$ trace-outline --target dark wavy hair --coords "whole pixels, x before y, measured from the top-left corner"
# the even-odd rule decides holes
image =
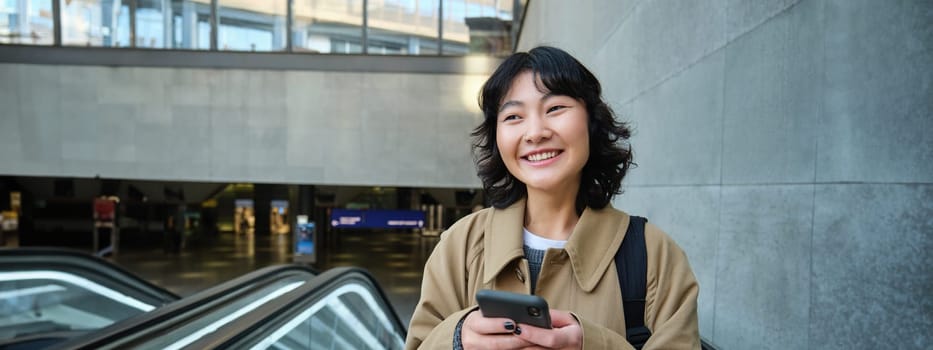
[[[484,121],[473,130],[473,157],[489,203],[496,208],[505,208],[528,194],[525,184],[509,173],[501,157],[496,141],[498,111],[515,78],[525,71],[532,71],[541,86],[537,86],[541,91],[572,97],[584,103],[588,117],[589,147],[589,157],[582,170],[580,186],[575,203],[577,212],[581,214],[585,207],[603,209],[614,196],[621,193],[621,183],[628,170],[633,166],[631,146],[628,141],[632,133],[625,123],[616,121],[612,109],[602,100],[600,84],[594,75],[572,56],[560,49],[543,46],[525,52],[515,53],[506,59],[483,85],[478,102],[484,114]]]

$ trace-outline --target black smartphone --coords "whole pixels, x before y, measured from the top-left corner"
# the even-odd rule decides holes
[[[497,317],[508,318],[520,324],[527,324],[542,328],[551,328],[551,322],[548,305],[545,299],[535,295],[530,295],[484,289],[477,292],[476,297],[477,302],[484,317]]]

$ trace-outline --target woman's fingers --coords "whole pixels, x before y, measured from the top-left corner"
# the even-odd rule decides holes
[[[536,345],[515,335],[515,331],[520,327],[508,318],[484,318],[480,312],[471,312],[464,321],[463,327],[461,329],[461,342],[465,350],[478,349],[523,349],[532,346]]]
[[[520,333],[518,337],[545,348],[554,349],[578,349],[582,348],[582,329],[573,316],[567,312],[556,310],[551,310],[552,324],[554,328],[550,329],[540,328],[528,325],[522,325]]]
[[[471,312],[464,321],[463,328],[479,334],[509,334],[514,333],[514,330],[519,326],[511,320],[506,318],[487,318],[482,316],[480,312]]]
[[[551,309],[550,312],[550,316],[552,323],[552,328],[560,328],[565,327],[571,325],[580,325],[576,319],[573,315],[565,311]]]

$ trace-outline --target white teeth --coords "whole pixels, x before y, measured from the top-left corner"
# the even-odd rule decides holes
[[[558,154],[555,150],[550,152],[546,152],[535,154],[528,156],[528,160],[535,162],[546,160],[554,157]]]

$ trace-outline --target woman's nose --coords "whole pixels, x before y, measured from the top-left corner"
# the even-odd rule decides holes
[[[552,133],[551,129],[548,127],[547,123],[540,118],[530,118],[530,119],[527,125],[528,127],[524,136],[525,142],[532,143],[539,143],[546,140],[551,137]]]

